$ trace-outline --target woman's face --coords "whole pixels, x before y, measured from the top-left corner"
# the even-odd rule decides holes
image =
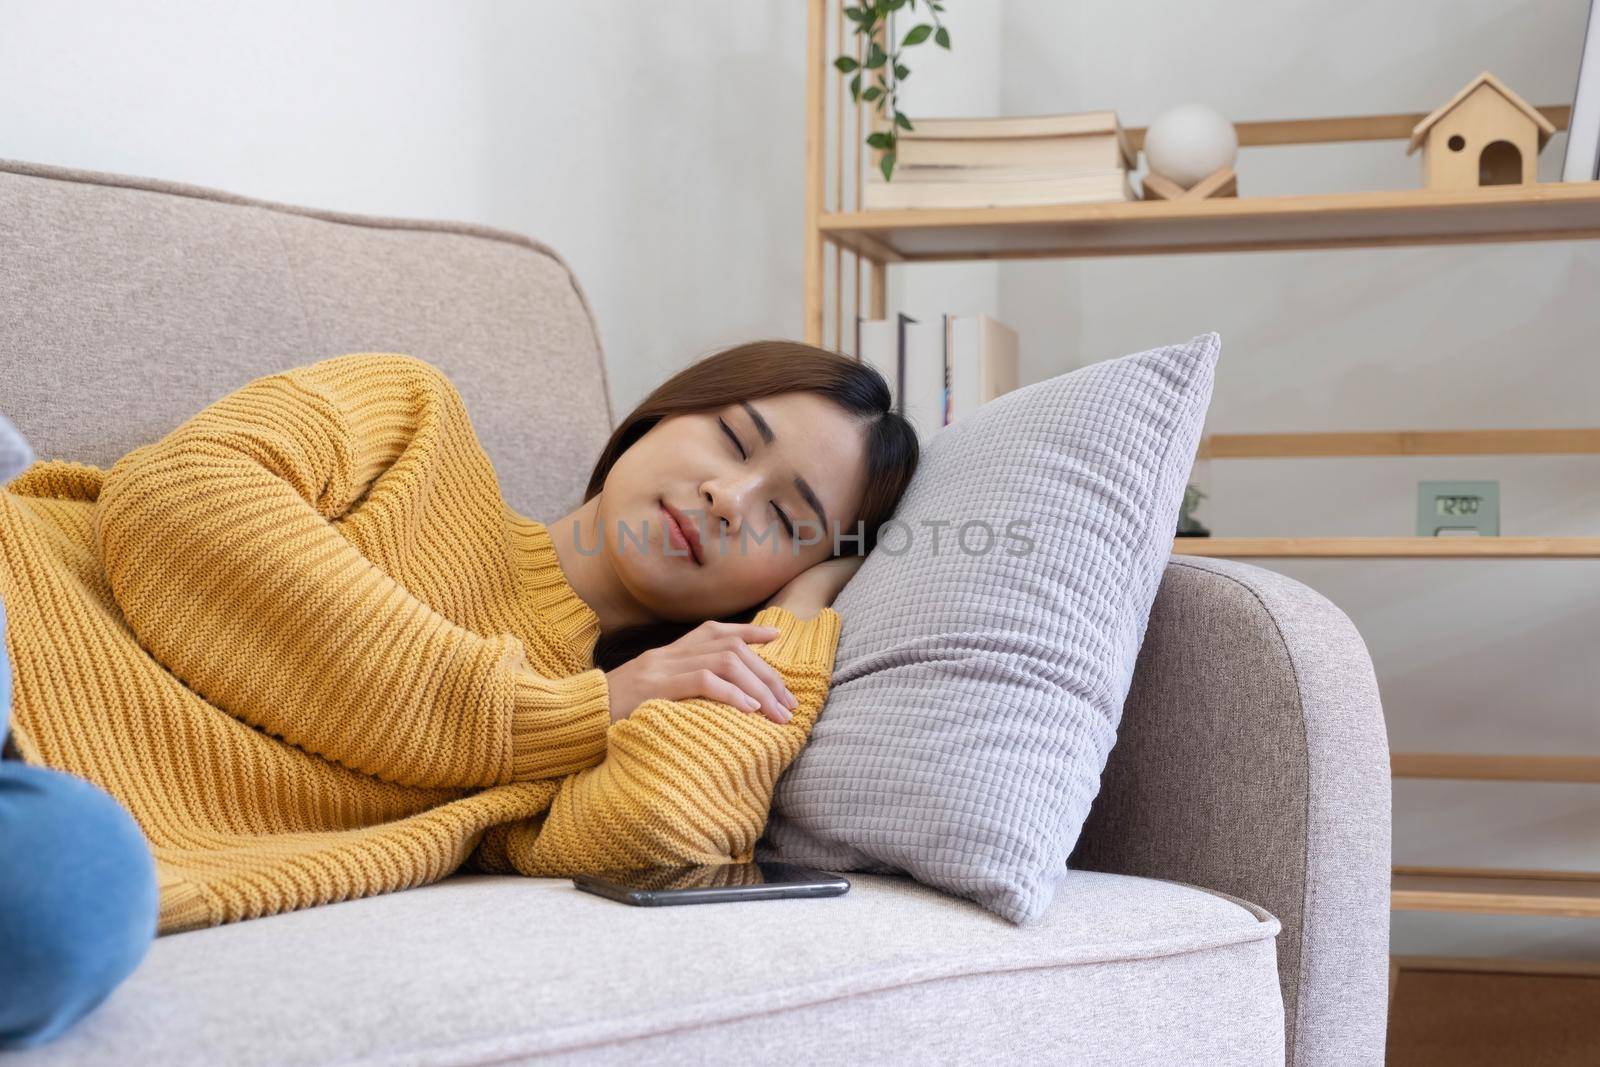
[[[839,531],[843,553],[855,551],[860,543],[842,539],[854,533],[865,486],[865,434],[861,424],[834,403],[814,393],[797,391],[733,404],[717,410],[662,419],[622,454],[607,476],[597,510],[605,552],[625,588],[659,618],[676,621],[723,617],[761,604],[802,570],[833,555],[833,533]],[[676,511],[699,545],[687,549],[673,538],[671,511]]]

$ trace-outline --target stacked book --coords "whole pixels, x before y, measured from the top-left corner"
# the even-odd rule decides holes
[[[913,129],[898,133],[893,179],[887,181],[876,167],[869,172],[862,191],[862,210],[994,207],[1137,199],[1127,177],[1137,158],[1113,110],[1070,114],[987,118],[926,118],[913,120]]]
[[[946,314],[924,323],[902,313],[894,319],[857,321],[857,350],[861,360],[880,372],[889,384],[897,411],[911,422],[923,443],[943,427],[971,413],[981,405],[1017,387],[1019,346],[1016,332],[988,315],[958,316]]]

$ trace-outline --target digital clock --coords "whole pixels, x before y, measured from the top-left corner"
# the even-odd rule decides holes
[[[1424,481],[1419,482],[1417,536],[1499,535],[1498,481]]]

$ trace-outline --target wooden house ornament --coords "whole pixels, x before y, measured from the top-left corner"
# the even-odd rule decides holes
[[[1438,190],[1461,190],[1493,185],[1532,184],[1537,180],[1537,155],[1556,129],[1550,121],[1486,70],[1413,128],[1407,151],[1408,156],[1422,146],[1425,187]]]

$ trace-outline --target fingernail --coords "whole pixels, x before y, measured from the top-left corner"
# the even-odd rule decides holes
[[[780,720],[783,724],[789,722],[792,718],[792,714],[787,711],[782,711]]]
[[[797,698],[789,691],[785,689],[783,694],[787,704],[790,709],[797,707],[798,703]]]

